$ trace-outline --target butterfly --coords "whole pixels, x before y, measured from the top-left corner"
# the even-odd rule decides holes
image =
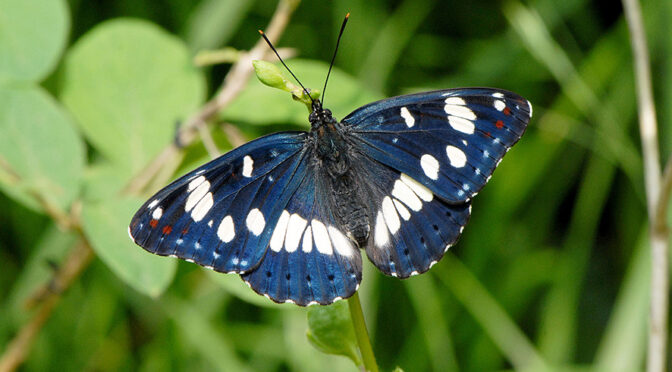
[[[276,302],[291,302],[299,305],[326,304],[351,296],[358,288],[362,278],[361,247],[372,263],[386,275],[404,278],[424,272],[437,263],[459,237],[470,216],[472,199],[487,182],[504,155],[522,136],[532,115],[531,103],[513,92],[490,88],[462,88],[419,93],[384,99],[359,108],[339,122],[317,100],[310,115],[311,131],[275,133],[249,142],[183,176],[157,193],[140,208],[131,221],[129,233],[135,243],[155,254],[178,257],[224,273],[236,273],[257,292]]]
[[[325,305],[353,296],[362,281],[362,249],[381,273],[401,279],[428,271],[459,238],[470,216],[472,199],[487,182],[504,155],[523,135],[532,115],[531,103],[515,93],[493,88],[460,88],[433,91],[388,98],[360,107],[339,122],[318,99],[311,99],[310,131],[293,131],[274,133],[249,142],[186,174],[158,192],[139,208],[130,223],[129,234],[134,242],[151,253],[180,258],[223,273],[237,273],[254,291],[279,303],[292,303],[303,306],[315,304]]]

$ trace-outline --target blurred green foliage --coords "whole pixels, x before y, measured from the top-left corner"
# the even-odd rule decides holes
[[[631,371],[643,368],[649,274],[641,159],[635,125],[636,103],[627,28],[618,2],[537,0],[533,1],[340,0],[331,2],[304,1],[295,12],[278,46],[296,48],[301,58],[287,61],[308,88],[321,88],[342,16],[352,12],[330,82],[326,103],[338,119],[373,99],[423,90],[463,86],[494,86],[515,91],[532,101],[535,114],[527,134],[502,163],[488,187],[475,199],[472,219],[458,245],[428,273],[405,281],[385,277],[367,265],[360,291],[376,355],[383,370],[486,371],[494,370]],[[196,68],[191,59],[200,51],[228,47],[250,49],[274,12],[276,3],[268,0],[112,0],[0,0],[0,331],[0,351],[33,314],[24,305],[51,277],[50,263],[61,264],[78,239],[61,221],[55,221],[44,212],[78,216],[97,257],[65,294],[33,345],[23,370],[118,370],[355,371],[347,358],[319,353],[306,338],[308,309],[275,304],[253,293],[236,277],[207,272],[192,264],[149,255],[126,239],[126,226],[141,199],[121,193],[127,183],[173,139],[175,124],[192,114],[218,89],[230,65]],[[254,80],[218,118],[236,127],[247,140],[282,128],[307,129],[307,110],[284,94]],[[671,2],[652,0],[643,3],[653,61],[659,118],[668,118],[672,112],[672,40],[664,29],[672,16]],[[209,159],[200,143],[189,147],[177,174]],[[672,148],[670,120],[659,120],[664,159]],[[222,152],[232,147],[217,125],[212,134]]]

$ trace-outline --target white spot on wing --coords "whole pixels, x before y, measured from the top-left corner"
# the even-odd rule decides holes
[[[421,184],[409,176],[404,173],[402,173],[400,178],[402,182],[403,182],[412,189],[415,194],[421,199],[428,202],[433,200],[433,193],[425,186]]]
[[[388,232],[383,215],[380,210],[377,215],[374,235],[374,239],[375,243],[379,248],[383,248],[388,244],[389,240]]]
[[[532,117],[533,113],[533,109],[531,103],[528,101],[527,100],[528,108],[530,113],[530,117]]]
[[[475,126],[473,122],[467,119],[461,117],[455,116],[448,116],[448,121],[452,128],[460,132],[467,134],[474,134]]]
[[[308,226],[304,234],[302,244],[302,251],[306,253],[310,253],[312,250],[313,244],[312,235],[312,231],[311,226]]]
[[[504,94],[500,92],[496,92],[492,94],[493,97],[498,98],[504,98]]]
[[[458,97],[450,97],[446,99],[445,102],[448,105],[465,105],[466,103],[462,98]]]
[[[494,102],[494,106],[498,111],[502,111],[506,108],[506,104],[503,101],[499,100],[495,100]]]
[[[415,119],[406,107],[402,107],[401,110],[400,115],[401,113],[402,118],[404,118],[406,124],[409,128],[413,127],[415,123]]]
[[[159,202],[159,200],[157,199],[153,200],[147,207],[149,209],[150,209],[156,206]]]
[[[316,248],[320,253],[329,255],[333,254],[332,246],[331,243],[326,226],[321,222],[315,219],[314,218],[311,222],[314,238]]]
[[[423,154],[420,160],[420,164],[426,176],[434,180],[438,179],[439,163],[437,159],[431,155],[427,154]]]
[[[203,219],[203,218],[209,211],[212,207],[214,203],[212,193],[208,192],[196,205],[191,213],[192,219],[197,222]]]
[[[187,191],[189,191],[189,192],[193,190],[205,181],[205,177],[204,176],[200,176],[189,182]]]
[[[286,231],[289,220],[290,214],[284,209],[276,225],[270,241],[270,247],[272,251],[278,252],[281,250],[285,239]]]
[[[197,180],[202,178],[204,180],[199,183],[197,187],[190,193],[187,199],[185,206],[185,211],[189,212],[208,192],[210,188],[210,183],[202,176],[196,179],[189,184],[189,188]]]
[[[444,110],[448,115],[460,117],[471,120],[475,120],[477,118],[473,111],[466,106],[451,104],[447,104],[444,106]]]
[[[246,225],[249,231],[253,233],[256,237],[260,235],[264,229],[265,225],[265,220],[262,212],[257,208],[253,208],[249,213],[246,219]]]
[[[353,253],[353,249],[352,244],[338,229],[333,226],[329,226],[328,231],[334,248],[337,253],[343,256],[350,257]]]
[[[131,229],[129,225],[127,229],[128,235],[133,242],[135,242],[135,241],[131,233]]]
[[[285,241],[285,248],[287,252],[294,252],[298,248],[301,237],[305,229],[307,222],[307,220],[303,218],[299,215],[295,213],[290,216]]]
[[[153,219],[157,220],[161,218],[163,211],[164,210],[160,207],[158,208],[157,208],[153,211],[152,216]]]
[[[400,180],[396,180],[392,191],[392,195],[403,202],[410,208],[416,212],[422,210],[422,202],[413,191],[409,186]]]
[[[383,200],[382,205],[382,210],[384,218],[390,233],[395,234],[399,230],[400,226],[400,221],[396,210],[392,201],[387,195]]]
[[[399,213],[404,220],[408,221],[411,217],[410,213],[406,207],[400,202],[397,199],[393,199],[393,202]]]
[[[464,167],[466,163],[467,159],[465,153],[460,149],[449,144],[446,148],[447,155],[449,159],[451,166],[458,168]]]
[[[249,178],[252,174],[254,161],[253,160],[249,155],[246,155],[243,160],[243,170],[242,175]]]

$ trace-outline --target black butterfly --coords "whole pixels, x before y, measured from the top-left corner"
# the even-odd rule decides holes
[[[178,257],[224,273],[236,273],[257,292],[277,302],[289,302],[304,306],[316,303],[327,304],[354,294],[362,278],[361,248],[365,249],[368,257],[384,274],[404,278],[424,272],[434,265],[458,239],[471,213],[470,201],[486,183],[506,152],[521,138],[532,115],[531,104],[518,95],[504,90],[485,88],[462,88],[419,93],[384,99],[359,108],[339,122],[318,100],[313,100],[310,132],[284,132],[268,135],[245,144],[183,176],[150,198],[133,217],[128,231],[135,243],[155,254]]]

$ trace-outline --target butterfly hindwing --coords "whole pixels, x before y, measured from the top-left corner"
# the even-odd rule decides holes
[[[532,113],[530,103],[516,94],[506,91],[487,88],[461,88],[414,94],[390,98],[367,105],[353,112],[342,121],[351,126],[354,134],[360,141],[359,145],[372,158],[410,176],[429,188],[448,203],[462,203],[471,199],[485,184],[503,156],[523,135]]]
[[[368,207],[371,226],[370,236],[365,247],[368,257],[384,274],[404,278],[424,272],[441,259],[448,248],[456,242],[469,219],[471,208],[469,202],[458,204],[450,204],[435,195],[432,191],[409,176],[371,159],[367,166],[367,177],[362,179],[371,194]]]
[[[357,289],[362,278],[361,255],[357,247],[340,228],[335,220],[327,198],[328,189],[319,186],[319,174],[311,167],[302,183],[286,205],[275,227],[265,255],[258,268],[241,276],[258,293],[266,295],[275,302],[292,302],[303,306],[315,303],[326,305],[339,299],[350,297]]]
[[[223,272],[246,272],[257,266],[263,255],[274,226],[285,204],[305,175],[305,166],[303,144],[306,133],[286,132],[263,137],[242,146],[185,175],[157,193],[142,206],[133,218],[129,227],[129,233],[134,241],[148,251],[161,255],[172,255]]]

